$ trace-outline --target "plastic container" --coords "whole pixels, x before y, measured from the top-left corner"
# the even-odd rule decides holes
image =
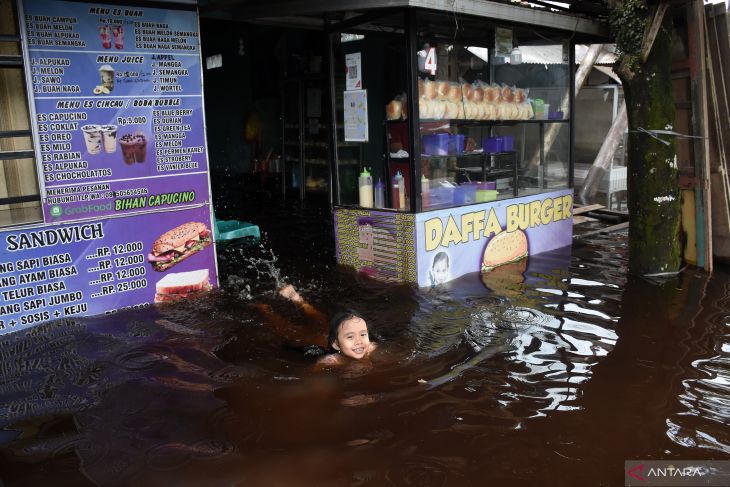
[[[448,148],[448,155],[462,154],[464,151],[464,146],[465,136],[462,134],[455,134],[449,135]]]
[[[449,205],[453,203],[454,188],[448,187],[439,186],[430,189],[429,194],[429,199],[430,207]]]
[[[422,150],[424,154],[433,155],[448,155],[449,151],[449,141],[450,137],[449,134],[443,133],[424,135],[422,138]]]
[[[503,152],[504,148],[503,149],[504,139],[500,137],[488,137],[483,139],[482,145],[484,152],[488,153],[492,153]]]
[[[482,183],[478,183],[476,191],[475,198],[476,202],[485,202],[497,200],[496,199],[498,192],[496,189],[496,182],[484,182]]]
[[[430,183],[426,176],[422,174],[421,183],[421,189],[422,205],[424,208],[430,206]]]
[[[476,197],[477,183],[465,183],[456,187],[453,194],[453,203],[457,205],[461,205],[473,203],[476,201]]]
[[[537,98],[532,101],[533,107],[534,119],[538,120],[541,119],[545,119],[544,100]]]
[[[548,118],[551,120],[562,120],[564,117],[564,112],[559,110],[557,111],[550,111],[548,114]]]
[[[255,239],[260,239],[260,230],[257,225],[242,221],[236,220],[216,220],[214,227],[214,239],[216,242],[221,241],[228,241],[248,237]]]
[[[548,119],[548,117],[550,109],[550,104],[546,103],[543,106],[542,116],[541,119]]]
[[[384,200],[384,184],[379,178],[374,187],[374,208],[384,208],[385,205]]]
[[[399,170],[393,178],[392,183],[392,198],[393,208],[399,210],[405,210],[405,186],[403,176]]]
[[[358,179],[359,193],[359,205],[364,208],[373,208],[373,180],[367,168],[364,168]]]
[[[507,152],[508,151],[512,151],[514,147],[514,138],[511,136],[503,136],[503,151]]]

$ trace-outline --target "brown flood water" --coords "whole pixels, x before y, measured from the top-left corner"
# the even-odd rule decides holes
[[[502,485],[623,486],[625,459],[730,459],[730,279],[722,268],[709,277],[693,269],[663,284],[625,277],[626,234],[575,242],[571,253],[558,252],[532,257],[527,265],[501,269],[484,282],[477,273],[435,290],[381,285],[335,267],[327,213],[306,207],[294,213],[296,224],[260,214],[267,237],[260,246],[228,246],[219,252],[224,289],[202,300],[108,317],[65,321],[0,338],[0,485],[267,486],[469,486]],[[264,301],[296,320],[296,310],[272,296],[278,282],[293,282],[308,300],[329,313],[346,306],[361,310],[379,337],[381,354],[375,364],[357,363],[334,372],[313,372],[314,358],[273,331],[250,304]]]

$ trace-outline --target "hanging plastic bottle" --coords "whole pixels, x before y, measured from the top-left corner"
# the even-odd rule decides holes
[[[374,208],[384,208],[385,203],[384,202],[384,183],[379,179],[375,185],[374,202]]]
[[[373,208],[373,182],[372,177],[367,168],[363,168],[363,170],[358,179],[359,187],[359,203],[361,207],[368,208]]]
[[[400,171],[397,171],[396,175],[393,177],[392,186],[392,196],[393,208],[396,209],[401,210],[405,209],[405,192],[404,179]]]

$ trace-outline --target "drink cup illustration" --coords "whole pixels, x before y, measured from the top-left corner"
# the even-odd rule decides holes
[[[113,31],[114,41],[114,45],[116,49],[124,49],[124,27],[121,25],[116,25]]]
[[[102,65],[99,69],[101,80],[101,86],[110,92],[114,87],[114,80],[115,72],[113,67],[109,65]]]
[[[147,143],[147,136],[141,132],[136,132],[133,134],[125,134],[118,140],[122,150],[123,159],[126,164],[142,163],[146,161]]]
[[[107,153],[112,153],[116,152],[117,143],[117,131],[118,127],[115,125],[101,125],[101,132],[104,151]]]
[[[83,133],[87,151],[90,154],[97,154],[101,152],[102,140],[101,126],[94,124],[88,124],[81,127]]]
[[[104,25],[99,27],[100,36],[102,47],[106,49],[111,49],[111,32],[109,27]]]

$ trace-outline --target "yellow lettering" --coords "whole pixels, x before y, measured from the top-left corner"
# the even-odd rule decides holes
[[[450,214],[444,234],[444,237],[441,243],[443,247],[448,247],[452,242],[458,244],[461,239],[460,231],[456,223]]]
[[[541,214],[541,220],[543,225],[548,225],[552,221],[553,213],[552,209],[553,209],[553,198],[548,198],[542,203]]]
[[[529,215],[527,205],[522,204],[507,206],[507,231],[512,232],[519,229],[524,230],[528,229],[529,219]]]
[[[553,219],[554,221],[558,221],[563,219],[563,211],[562,207],[563,203],[563,199],[561,198],[556,198],[554,201]]]
[[[484,230],[484,238],[490,238],[493,234],[495,235],[501,232],[502,228],[500,224],[494,208],[490,208],[490,212],[486,226]]]
[[[474,226],[476,235],[475,236],[475,240],[479,240],[481,237],[481,230],[484,226],[485,216],[485,211],[474,212]]]
[[[478,240],[480,237],[480,230],[483,225],[484,217],[484,211],[479,212],[475,212],[464,214],[462,215],[461,222],[462,243],[467,243],[471,235],[472,240]]]
[[[540,222],[540,213],[542,202],[538,200],[531,202],[529,206],[530,210],[529,225],[530,227],[539,226]]]
[[[573,196],[571,195],[566,195],[562,197],[563,201],[564,217],[565,219],[572,218]]]
[[[424,222],[425,238],[426,240],[425,245],[426,251],[431,251],[437,248],[441,240],[443,234],[443,230],[442,225],[440,218],[433,218]]]

